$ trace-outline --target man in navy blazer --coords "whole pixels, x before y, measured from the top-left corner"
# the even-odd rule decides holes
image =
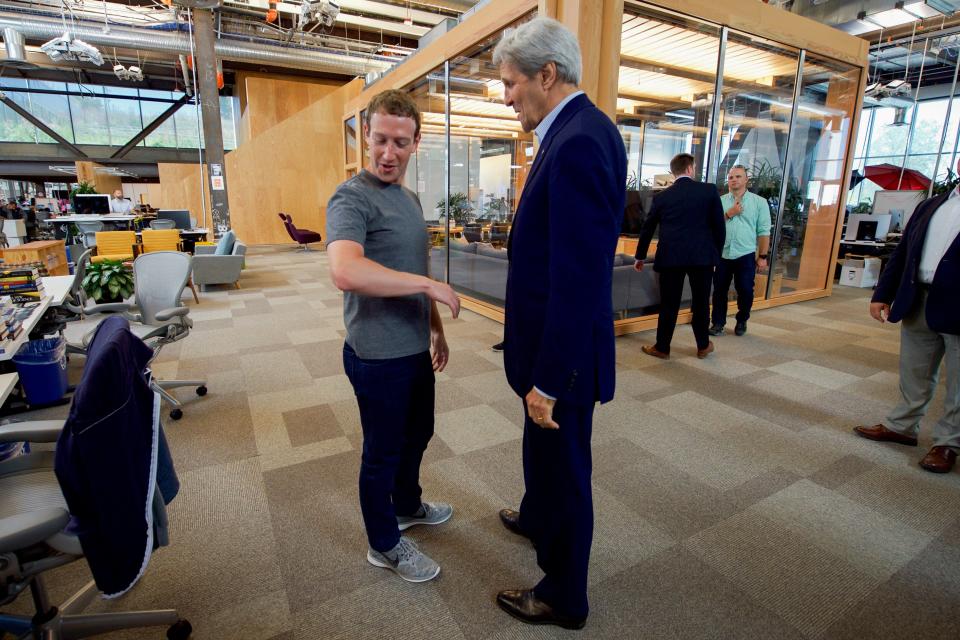
[[[623,141],[612,121],[577,88],[582,70],[578,40],[556,20],[540,17],[507,34],[495,49],[493,59],[503,79],[505,104],[515,110],[524,130],[534,132],[540,146],[525,183],[508,242],[509,258],[505,312],[505,369],[510,386],[525,402],[523,457],[525,493],[519,511],[504,508],[499,516],[509,530],[532,540],[537,550],[537,562],[546,575],[534,588],[499,592],[496,600],[501,608],[524,622],[582,629],[588,616],[587,575],[593,530],[591,441],[593,405],[613,399],[615,371],[612,295],[613,261],[625,203],[626,159]]]
[[[879,425],[855,427],[855,433],[869,439],[916,446],[919,426],[937,387],[941,362],[945,360],[947,372],[944,415],[934,426],[932,447],[919,464],[926,470],[937,473],[947,473],[953,468],[960,448],[960,188],[923,201],[918,207],[907,224],[901,239],[881,275],[870,305],[871,317],[881,322],[901,322],[900,363],[900,402]]]
[[[704,358],[715,349],[709,338],[709,313],[710,289],[714,269],[719,263],[726,235],[724,211],[718,191],[714,185],[694,181],[695,163],[693,155],[681,152],[670,161],[670,169],[675,178],[673,185],[655,196],[650,213],[642,226],[635,257],[635,268],[641,272],[655,230],[659,226],[660,230],[653,268],[658,272],[661,297],[655,345],[643,345],[642,350],[649,355],[669,360],[670,348],[679,312],[685,278],[689,278],[692,298],[692,327],[696,338],[698,358]]]

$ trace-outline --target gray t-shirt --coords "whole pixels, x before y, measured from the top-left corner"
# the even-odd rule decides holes
[[[339,186],[328,204],[326,232],[328,244],[338,240],[350,240],[363,245],[365,257],[389,269],[426,276],[428,272],[428,258],[429,242],[421,205],[416,194],[401,185],[385,183],[364,170]],[[344,320],[347,331],[346,341],[362,359],[398,358],[429,350],[431,305],[428,297],[423,294],[400,297],[374,297],[344,292]]]

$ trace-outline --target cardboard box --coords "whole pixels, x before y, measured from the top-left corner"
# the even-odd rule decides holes
[[[844,260],[841,272],[839,284],[843,286],[848,286],[862,288],[872,288],[877,284],[879,276],[881,261],[879,258],[871,257],[853,258],[851,257]]]

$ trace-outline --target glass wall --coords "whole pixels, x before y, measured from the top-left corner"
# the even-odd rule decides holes
[[[834,271],[832,254],[835,232],[846,197],[841,191],[845,175],[845,163],[859,87],[860,69],[807,53],[802,69],[802,79],[795,111],[787,163],[787,182],[772,263],[774,278],[782,273],[782,285],[771,291],[771,298],[792,293],[824,289]]]
[[[495,306],[504,305],[506,281],[506,242],[525,176],[533,157],[532,135],[523,133],[514,111],[503,104],[503,88],[498,69],[492,62],[492,53],[501,36],[497,33],[406,87],[418,103],[422,116],[422,135],[419,150],[408,166],[405,184],[418,193],[432,237],[431,272],[434,278],[445,279],[459,292]],[[448,99],[450,116],[448,124],[446,115]],[[446,193],[449,175],[449,199]]]
[[[76,144],[123,146],[172,104],[182,97],[183,93],[124,87],[90,85],[0,77],[0,90],[6,89],[9,97],[69,141]],[[142,142],[140,146],[189,149],[198,149],[203,142],[195,105],[187,103]],[[53,139],[5,105],[0,105],[0,142],[56,143]],[[224,149],[236,148],[236,123],[234,99],[230,96],[220,96]]]
[[[773,227],[771,273],[758,274],[757,295],[762,298],[824,289],[832,266],[833,241],[845,195],[841,191],[862,69],[732,29],[639,2],[627,0],[624,9],[615,119],[622,136],[628,161],[624,222],[613,265],[613,306],[617,320],[648,316],[659,311],[659,284],[654,269],[634,270],[637,236],[655,194],[670,186],[669,161],[681,151],[695,156],[697,178],[713,181],[725,192],[727,170],[736,165],[746,166],[751,179],[748,187],[767,201]],[[423,115],[422,141],[407,170],[406,185],[418,193],[432,236],[431,273],[450,282],[462,295],[498,308],[504,304],[506,279],[506,239],[534,153],[533,136],[523,133],[512,109],[503,105],[503,87],[491,58],[499,32],[433,70],[405,88],[415,97]],[[652,261],[656,239],[647,255]]]

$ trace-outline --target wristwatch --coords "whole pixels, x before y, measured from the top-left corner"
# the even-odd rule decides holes
[[[757,259],[766,260],[768,259],[768,254],[759,254]]]

